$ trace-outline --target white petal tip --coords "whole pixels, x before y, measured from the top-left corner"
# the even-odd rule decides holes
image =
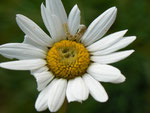
[[[68,102],[69,103],[74,102],[70,100],[68,99],[67,98]]]
[[[16,18],[23,16],[22,14],[16,14]]]
[[[38,86],[37,90],[40,92],[42,89],[43,88],[39,88]]]
[[[120,83],[125,82],[126,78],[124,75],[121,75],[118,80],[119,82]]]
[[[117,9],[116,6],[111,7],[110,9],[114,10]]]
[[[127,33],[128,29],[126,29],[119,32],[122,33],[124,35]]]
[[[137,36],[132,36],[135,41],[136,37]]]
[[[125,29],[124,32],[126,33],[128,30],[129,29]]]
[[[36,104],[35,107],[36,111],[41,112],[42,110],[37,108]]]
[[[109,8],[106,12],[108,13],[109,11],[111,15],[112,14],[116,15],[117,11],[117,8],[116,7],[113,7]]]
[[[80,103],[82,103],[82,100],[72,100],[68,99],[68,103],[75,102],[76,101]]]
[[[35,103],[35,107],[36,111],[41,112],[46,110],[48,108],[44,108],[44,109],[41,107],[37,105],[39,104]]]
[[[16,20],[17,22],[24,19],[25,16],[21,15],[23,14],[17,14],[16,16]]]
[[[20,15],[21,14],[16,14],[16,17]]]
[[[129,50],[129,53],[131,54],[136,51],[134,50]]]
[[[75,9],[79,12],[80,12],[78,5],[77,4],[72,8]]]
[[[45,6],[42,2],[41,4],[41,9],[44,8],[45,8]]]
[[[107,96],[100,100],[97,100],[102,103],[109,101],[108,100],[108,94]]]
[[[121,75],[118,79],[113,82],[114,83],[121,83],[125,82],[126,78],[125,76],[121,74]]]
[[[77,8],[78,8],[78,5],[76,3],[74,7]]]
[[[49,108],[49,111],[51,112],[55,112],[57,111]]]
[[[7,64],[4,62],[5,63],[0,63],[0,67],[3,68],[7,68]]]
[[[60,109],[50,108],[49,106],[49,111],[53,113],[58,111]]]
[[[125,76],[122,75],[120,78],[120,83],[125,82],[126,79]]]
[[[41,7],[45,6],[43,5],[45,4],[41,3]]]
[[[132,41],[133,42],[136,38],[136,36],[130,36],[130,38]]]
[[[135,50],[125,50],[127,51],[123,51],[126,55],[126,57],[130,56]]]
[[[118,11],[117,10],[116,6],[112,7],[111,6],[110,10],[114,11]]]
[[[135,38],[133,39],[136,39],[136,36],[131,36]]]

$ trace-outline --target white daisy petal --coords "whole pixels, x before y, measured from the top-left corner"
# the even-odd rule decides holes
[[[117,62],[126,58],[134,52],[134,50],[127,50],[125,51],[117,52],[102,56],[91,56],[91,60],[97,63],[104,64],[109,64]]]
[[[31,74],[33,74],[33,75],[37,73],[41,73],[49,70],[50,69],[46,66],[42,66],[44,67],[41,67],[37,69],[31,70]]]
[[[39,73],[35,73],[34,76],[35,77],[37,82],[38,88],[37,87],[38,91],[44,90],[43,89],[48,85],[46,84],[50,83],[50,81],[54,78],[53,74],[49,71],[44,71],[46,72]]]
[[[69,103],[75,101],[82,102],[82,101],[74,97],[74,95],[72,93],[71,87],[69,87],[67,86],[66,92],[66,96]]]
[[[26,60],[14,61],[8,62],[0,63],[0,67],[3,68],[14,70],[31,70],[39,68],[44,66],[45,64],[46,66],[46,61],[42,59],[33,59],[31,60]]]
[[[15,58],[10,55],[4,54],[4,53],[1,55],[9,59],[12,59]]]
[[[99,51],[111,46],[112,45],[118,41],[124,36],[127,31],[128,30],[125,30],[121,31],[111,34],[107,36],[102,39],[101,39],[98,41],[97,41],[89,46],[88,45],[87,49],[92,52],[95,51]]]
[[[0,54],[4,55],[9,56],[9,58],[24,59],[32,59],[45,58],[46,56],[46,55],[45,51],[42,50],[28,44],[18,43],[10,43],[2,45],[0,47]]]
[[[28,18],[20,14],[17,14],[16,19],[18,25],[27,36],[29,36],[29,38],[30,38],[35,42],[42,46],[44,46],[51,47],[53,43],[52,39],[36,24],[31,20]]]
[[[116,68],[112,66],[108,65],[104,65],[96,63],[94,63],[90,65],[87,71],[87,72],[97,80],[103,82],[109,82],[113,83],[114,81],[119,79],[122,75],[120,71],[121,70],[119,70]]]
[[[67,93],[66,96],[67,94],[67,98],[69,102],[73,101],[77,101],[81,102],[87,99],[89,94],[89,91],[86,86],[81,77],[77,77],[71,80],[69,80],[67,88],[68,89],[66,93]],[[72,98],[73,97],[75,98]]]
[[[118,51],[120,49],[124,48],[134,41],[136,38],[135,36],[131,36],[129,37],[125,37],[121,40],[108,48],[104,49],[105,50],[97,51],[90,54],[94,55],[104,55],[109,54],[113,52]]]
[[[47,15],[46,9],[43,3],[41,5],[41,14],[44,24],[49,32],[50,33],[51,32],[49,22],[47,21],[49,21],[47,17],[48,13]]]
[[[69,15],[68,20],[68,26],[71,34],[74,35],[75,35],[80,25],[80,11],[77,5],[75,5],[72,9]]]
[[[49,96],[49,92],[51,89],[50,84],[42,91],[41,91],[36,101],[35,106],[36,110],[39,111],[43,111],[47,109],[48,105],[48,99],[50,95]]]
[[[90,92],[90,93],[94,99],[100,102],[106,102],[108,100],[108,96],[105,90],[101,84],[88,74],[85,74],[83,77],[83,79],[88,88]]]
[[[28,44],[40,49],[46,52],[48,51],[48,48],[44,46],[42,46],[35,42],[30,38],[26,35],[24,37],[24,41],[23,42],[24,44]]]
[[[121,83],[125,81],[126,80],[125,76],[121,74],[119,78],[111,82],[114,83]]]
[[[37,83],[37,90],[40,92],[35,103],[35,109],[38,111],[43,111],[47,109],[51,112],[56,112],[60,109],[64,102],[66,97],[69,103],[70,102],[76,101],[80,102],[85,101],[88,97],[90,93],[95,100],[99,102],[105,102],[109,99],[107,93],[103,87],[100,82],[121,83],[127,80],[118,68],[108,65],[109,64],[114,63],[124,59],[130,55],[135,51],[133,50],[128,50],[119,52],[115,52],[127,46],[133,42],[137,38],[134,36],[124,37],[127,30],[120,31],[109,35],[101,39],[106,33],[115,21],[117,13],[117,8],[115,7],[110,8],[103,13],[99,16],[91,23],[87,29],[85,25],[80,24],[80,11],[77,5],[74,6],[69,14],[68,18],[65,10],[61,0],[45,0],[45,4],[41,3],[41,15],[44,23],[50,35],[48,35],[34,22],[27,17],[20,14],[16,14],[16,21],[18,25],[25,34],[23,43],[11,43],[0,45],[0,54],[8,58],[14,59],[12,58],[18,59],[17,61],[13,61],[0,63],[0,68],[4,68],[12,70],[29,70],[35,79]],[[71,65],[75,59],[78,63]],[[70,65],[72,66],[68,68],[69,64]]]
[[[63,25],[58,17],[59,16],[57,16],[53,14],[51,14],[49,10],[45,8],[45,7],[42,3],[41,8],[43,20],[47,21],[45,23],[49,25],[47,25],[48,27],[47,26],[49,33],[50,31],[51,36],[55,42],[57,42],[63,39],[65,39],[65,35]]]
[[[117,10],[116,7],[113,7],[111,8],[106,11],[92,22],[85,33],[81,39],[81,42],[86,46],[90,45],[91,44],[102,37],[108,30],[113,23],[116,17]]]
[[[58,17],[54,15],[48,15],[49,23],[50,23],[51,31],[50,33],[54,41],[57,42],[63,39],[65,39],[65,35],[62,25],[61,25]]]
[[[61,1],[62,0],[46,0],[46,7],[50,12],[50,14],[53,14],[57,16],[60,20],[62,25],[65,23],[67,23],[67,15],[63,5]]]
[[[51,88],[49,92],[48,107],[51,112],[55,112],[61,107],[63,103],[65,98],[65,94],[67,85],[67,80],[63,79],[54,79],[51,83]]]

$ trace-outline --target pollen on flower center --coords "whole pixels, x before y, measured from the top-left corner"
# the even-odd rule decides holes
[[[58,42],[54,44],[52,48],[50,48],[50,49],[47,56],[47,60],[49,69],[50,69],[55,76],[55,77],[59,78],[72,79],[76,77],[81,76],[85,73],[90,63],[90,56],[88,52],[84,46],[80,43],[75,42],[75,41],[64,40],[59,42]]]

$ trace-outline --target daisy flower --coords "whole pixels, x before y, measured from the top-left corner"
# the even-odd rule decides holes
[[[117,8],[113,7],[107,10],[92,22],[86,30],[85,25],[80,24],[80,11],[77,5],[73,7],[68,17],[68,18],[62,3],[61,0],[46,0],[46,5],[41,4],[41,14],[45,25],[50,34],[50,36],[45,33],[38,25],[28,18],[20,14],[17,14],[16,19],[18,25],[25,34],[25,37],[23,43],[11,43],[5,44],[0,46],[0,54],[8,58],[12,59],[14,58],[19,60],[8,62],[0,63],[0,67],[13,70],[30,70],[32,75],[34,76],[37,82],[37,88],[40,93],[39,94],[35,104],[36,111],[42,111],[48,109],[52,112],[56,112],[62,105],[66,97],[69,102],[76,101],[81,102],[87,99],[90,94],[96,101],[101,102],[106,102],[108,99],[108,95],[103,87],[100,82],[120,83],[125,81],[125,78],[122,74],[119,69],[108,64],[117,62],[127,57],[132,54],[135,50],[128,50],[119,52],[115,52],[127,46],[137,38],[134,36],[123,37],[127,31],[127,30],[120,31],[107,36],[103,37],[108,30],[114,22],[115,18],[116,18]]]

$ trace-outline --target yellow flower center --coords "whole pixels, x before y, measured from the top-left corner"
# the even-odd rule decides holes
[[[52,48],[51,47],[48,53],[47,58],[48,66],[50,70],[54,75],[55,77],[59,78],[72,79],[76,77],[81,76],[85,73],[90,63],[90,56],[88,52],[84,46],[80,43],[75,42],[75,41],[64,40],[59,42],[58,42],[54,44]]]

